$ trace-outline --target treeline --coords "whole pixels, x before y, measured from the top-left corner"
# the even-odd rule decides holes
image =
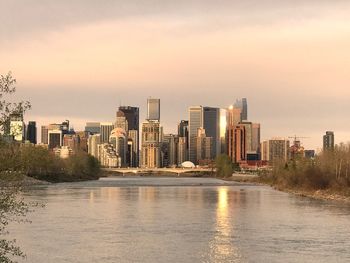
[[[288,163],[282,162],[276,162],[274,165],[273,170],[269,173],[262,175],[262,179],[282,189],[287,188],[291,189],[296,188],[307,190],[333,190],[350,196],[350,145],[341,144],[336,146],[334,150],[330,150],[322,152],[313,159],[309,159],[301,157],[290,161]]]
[[[84,152],[79,152],[66,159],[62,159],[56,156],[50,151],[42,147],[38,147],[30,145],[15,143],[6,143],[0,141],[0,174],[18,173],[38,179],[50,182],[64,182],[99,179],[100,168],[98,160]]]

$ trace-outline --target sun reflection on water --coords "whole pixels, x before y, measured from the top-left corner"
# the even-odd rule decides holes
[[[212,262],[220,262],[227,261],[232,262],[239,261],[240,257],[240,253],[233,243],[234,236],[233,225],[231,221],[233,220],[233,212],[234,212],[232,200],[230,200],[230,195],[234,195],[234,192],[230,191],[227,187],[220,187],[218,190],[218,194],[216,214],[216,224],[215,228],[216,234],[210,245],[211,252],[210,253]]]

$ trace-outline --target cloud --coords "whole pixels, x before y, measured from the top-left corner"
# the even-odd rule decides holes
[[[350,4],[344,1],[260,1],[214,1],[189,1],[104,1],[102,6],[98,1],[27,1],[25,6],[22,1],[1,1],[8,11],[0,19],[0,58],[0,72],[6,72],[11,69],[18,80],[19,96],[30,99],[33,104],[33,110],[27,117],[44,121],[56,122],[68,118],[77,122],[76,127],[82,128],[85,120],[113,120],[117,106],[121,103],[142,107],[141,121],[145,116],[146,98],[150,96],[162,98],[162,122],[168,132],[175,132],[177,121],[187,118],[187,106],[200,104],[204,105],[226,107],[240,97],[248,97],[251,120],[262,122],[263,138],[279,135],[288,136],[296,133],[314,137],[307,142],[310,147],[319,147],[323,131],[335,129],[342,135],[341,140],[348,140],[345,135],[350,126],[343,121],[350,109],[345,99],[350,96],[349,65],[350,28],[346,17]]]

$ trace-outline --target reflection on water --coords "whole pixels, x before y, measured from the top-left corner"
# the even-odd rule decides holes
[[[234,217],[234,203],[229,199],[229,195],[234,195],[238,192],[230,190],[228,187],[220,187],[217,192],[218,198],[217,202],[216,219],[216,233],[213,240],[210,245],[211,252],[210,253],[210,262],[222,262],[225,260],[229,259],[233,260],[237,262],[241,259],[239,251],[235,245],[233,241],[234,237],[233,228],[233,222],[231,221]]]
[[[267,187],[238,185],[212,179],[192,178],[120,178],[118,179],[105,179],[95,182],[87,182],[36,187],[26,194],[27,199],[46,203],[46,207],[30,215],[33,224],[13,225],[11,232],[28,255],[26,262],[44,263],[49,262],[153,262],[317,262],[350,262],[350,240],[348,234],[350,230],[350,206],[297,197],[273,190]]]

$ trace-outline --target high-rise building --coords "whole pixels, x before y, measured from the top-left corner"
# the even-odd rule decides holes
[[[227,152],[226,138],[227,132],[227,109],[220,109],[220,153],[222,154],[226,154]]]
[[[329,150],[333,150],[334,149],[335,141],[334,136],[334,132],[332,131],[327,131],[325,135],[323,137],[323,150],[325,151]]]
[[[42,144],[46,144],[47,146],[48,142],[48,134],[49,128],[46,124],[45,126],[41,126],[41,142]]]
[[[260,156],[260,148],[261,142],[260,144],[261,131],[260,124],[258,123],[253,123],[252,126],[252,151],[255,152]]]
[[[114,168],[121,167],[121,163],[120,158],[117,154],[112,144],[104,143],[102,144],[98,144],[98,158],[101,165],[101,166],[105,167]]]
[[[235,141],[234,148],[234,154],[233,159],[232,159],[234,163],[238,163],[246,160],[247,148],[247,135],[246,126],[243,124],[239,124],[235,127],[234,132],[234,143]]]
[[[178,156],[179,160],[178,160],[177,164],[180,164],[184,162],[190,160],[188,159],[189,143],[189,121],[185,120],[181,120],[179,124],[178,125],[178,141],[179,139],[178,147],[177,152],[178,150]],[[182,144],[185,143],[184,145]]]
[[[89,133],[90,134],[99,134],[100,132],[100,122],[87,122],[85,127],[85,131]]]
[[[79,145],[78,149],[81,151],[88,152],[88,142],[89,132],[85,131],[78,131],[74,133],[76,134],[75,135],[79,137]]]
[[[110,122],[103,122],[105,123],[100,123],[100,136],[101,144],[110,142],[109,141],[109,138],[111,133],[114,128],[114,124]]]
[[[237,154],[237,143],[239,144],[242,142],[237,142],[236,139],[236,133],[235,131],[238,124],[242,121],[242,117],[241,112],[242,112],[241,108],[237,108],[233,106],[230,106],[227,111],[227,123],[226,144],[226,150],[229,157],[231,158],[232,162],[236,163],[238,159],[236,156]]]
[[[61,147],[63,144],[63,131],[61,130],[49,130],[48,133],[48,141],[49,149],[53,149],[59,147]]]
[[[118,110],[119,112],[123,112],[126,119],[128,123],[128,130],[139,130],[139,109],[138,107],[124,106],[120,106]]]
[[[121,167],[125,167],[127,165],[126,161],[127,153],[127,135],[124,129],[120,128],[116,128],[112,130],[109,141],[113,146],[117,155],[120,159],[120,163]]]
[[[88,153],[96,158],[98,158],[98,146],[100,143],[100,134],[93,134],[95,135],[90,135],[88,139]]]
[[[162,130],[159,121],[147,121],[142,124],[142,136],[141,153],[142,151],[141,166],[143,168],[157,168],[161,167],[161,146]]]
[[[233,127],[239,124],[242,120],[242,112],[241,108],[236,108],[232,106],[230,106],[227,111],[227,127]]]
[[[245,98],[240,99],[242,100],[236,100],[235,104],[234,105],[235,108],[237,108],[241,109],[241,120],[246,120],[244,121],[248,120],[248,110],[247,99]]]
[[[290,146],[290,141],[285,139],[279,138],[275,138],[270,140],[264,141],[261,145],[261,160],[263,161],[267,161],[271,163],[273,163],[276,161],[288,161],[290,158],[290,154],[289,150]]]
[[[212,149],[211,158],[216,158],[216,156],[220,154],[221,150],[220,141],[220,110],[219,108],[207,107],[203,107],[203,127],[205,131],[206,136],[212,138]]]
[[[120,106],[117,113],[116,127],[124,128],[127,134],[128,139],[128,143],[127,160],[126,159],[127,166],[134,167],[139,167],[139,107],[124,106]]]
[[[213,145],[213,138],[206,135],[206,133],[205,129],[201,128],[197,130],[196,143],[196,159],[197,157],[196,163],[200,163],[203,161],[208,161],[213,159],[213,149],[212,151]]]
[[[68,147],[75,153],[80,149],[80,137],[78,135],[74,134],[66,134],[64,135],[63,136],[63,146]]]
[[[63,135],[69,133],[70,129],[69,120],[65,120],[60,126],[61,126],[61,128]]]
[[[160,121],[160,99],[155,99],[149,98],[147,101],[147,120],[152,121]]]
[[[37,133],[36,122],[34,121],[29,121],[27,128],[26,135],[26,141],[27,139],[30,143],[34,144],[37,144]]]
[[[177,164],[180,165],[184,162],[187,161],[188,161],[188,149],[187,145],[188,145],[186,137],[179,137],[177,157]]]
[[[203,107],[201,106],[193,106],[189,108],[189,161],[194,162],[192,163],[197,164],[197,157],[196,155],[197,153],[196,138],[198,134],[198,129],[203,128]]]
[[[187,120],[181,120],[179,124],[178,125],[178,136],[181,137],[188,137],[189,130],[188,132],[189,121]]]
[[[163,143],[167,145],[168,157],[168,166],[176,166],[178,163],[178,149],[179,137],[178,135],[170,134],[165,134],[163,138]]]

